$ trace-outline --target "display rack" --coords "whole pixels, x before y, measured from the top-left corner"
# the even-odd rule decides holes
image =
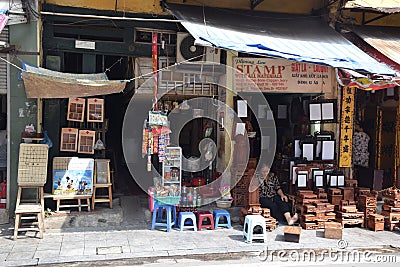
[[[182,151],[181,147],[166,147],[165,158],[163,164],[162,181],[162,185],[165,191],[169,191],[166,196],[158,196],[157,198],[158,200],[167,204],[179,204],[180,200],[182,173]]]

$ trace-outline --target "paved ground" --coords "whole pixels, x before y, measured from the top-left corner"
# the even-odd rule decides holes
[[[275,231],[267,233],[267,243],[246,244],[242,237],[242,227],[236,223],[232,229],[204,230],[198,232],[188,231],[180,232],[176,229],[169,233],[162,229],[150,231],[150,224],[146,219],[146,215],[139,215],[137,220],[130,214],[131,224],[127,223],[112,227],[99,227],[93,228],[87,227],[75,228],[47,229],[43,239],[36,239],[30,232],[15,241],[11,239],[12,232],[11,225],[3,225],[0,235],[0,266],[14,266],[109,260],[136,259],[139,264],[141,259],[149,259],[204,258],[204,260],[224,255],[228,258],[243,255],[252,255],[256,257],[263,251],[318,249],[338,249],[337,240],[325,239],[322,230],[314,230],[302,231],[300,243],[288,243],[283,240],[283,226],[278,227]],[[343,236],[347,249],[364,248],[370,248],[380,252],[394,253],[400,249],[400,237],[399,232],[391,232],[387,231],[375,232],[358,228],[345,228]]]

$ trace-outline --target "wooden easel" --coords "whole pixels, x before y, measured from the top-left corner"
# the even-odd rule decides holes
[[[92,210],[94,210],[95,203],[104,202],[109,202],[109,207],[112,208],[112,184],[110,174],[110,160],[108,159],[95,159],[95,174],[93,186],[92,203]],[[96,190],[100,188],[106,188],[108,191],[108,195],[96,195]]]

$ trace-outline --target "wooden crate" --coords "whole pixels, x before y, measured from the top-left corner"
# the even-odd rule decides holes
[[[334,239],[342,239],[343,229],[342,224],[338,222],[326,222],[324,225],[325,228],[324,233],[325,238]]]
[[[319,229],[320,226],[319,226],[317,222],[301,222],[300,224],[303,229],[308,230],[315,230]]]
[[[382,210],[381,215],[385,217],[385,220],[391,223],[395,223],[400,222],[400,212],[393,212],[383,211]]]
[[[284,231],[284,237],[285,241],[291,242],[295,242],[299,243],[300,239],[301,231],[301,227],[295,226],[285,226]]]
[[[367,218],[367,228],[374,231],[383,231],[384,229],[385,222],[384,221],[384,216],[377,214],[369,214]]]
[[[354,187],[339,187],[340,191],[341,189],[341,194],[343,195],[343,199],[346,200],[350,201],[354,201]]]

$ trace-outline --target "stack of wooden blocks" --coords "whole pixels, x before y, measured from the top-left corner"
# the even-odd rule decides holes
[[[325,225],[324,236],[325,238],[336,239],[342,239],[342,236],[343,228],[340,222],[326,222]]]
[[[242,176],[241,172],[236,174],[236,180],[239,180],[233,189],[232,188],[233,204],[234,206],[238,206],[247,207],[249,204],[249,189],[250,181],[254,173],[254,169],[244,172]]]
[[[242,208],[241,211],[241,215],[242,215],[240,219],[241,222],[244,223],[244,219],[246,215],[260,215],[264,217],[266,224],[266,228],[269,232],[277,228],[276,227],[277,223],[275,218],[271,217],[270,213],[270,209],[266,208],[262,208],[259,206],[254,206],[256,205],[252,206],[248,209]]]
[[[315,194],[309,190],[300,190],[297,192],[296,203],[296,210],[300,211],[301,216],[300,221],[301,226],[306,230],[313,229],[323,229],[325,222],[335,219],[334,206],[328,203],[327,196],[323,189],[318,189]]]
[[[362,228],[364,225],[364,214],[363,212],[359,212],[357,209],[356,203],[353,201],[345,200],[341,200],[339,205],[339,209],[336,213],[336,217],[337,221],[341,223],[343,228],[346,225],[355,225],[360,224]]]
[[[384,204],[382,208],[382,215],[384,216],[385,220],[385,227],[391,231],[392,231],[396,228],[400,228],[400,189],[388,189],[384,191],[383,191],[382,195],[384,198]]]
[[[366,190],[363,194],[358,197],[358,200],[357,205],[359,210],[364,212],[365,224],[366,226],[369,215],[376,214],[377,206],[377,194],[371,193],[372,192],[367,193]]]
[[[305,230],[314,229],[324,229],[325,223],[331,221],[335,220],[334,205],[324,202],[319,202],[319,200],[315,200],[311,204],[307,204],[303,205],[302,209],[301,218],[301,225]]]
[[[337,188],[329,188],[328,191],[328,199],[329,203],[334,204],[332,205],[338,206],[340,205],[340,201],[344,198],[343,197],[341,190]]]

